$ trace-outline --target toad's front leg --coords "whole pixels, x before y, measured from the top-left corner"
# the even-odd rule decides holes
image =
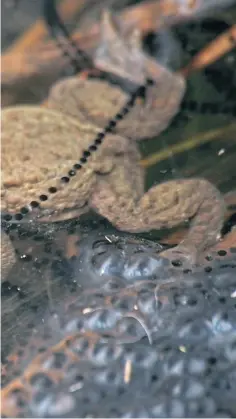
[[[131,232],[140,232],[149,231],[153,229],[171,228],[180,224],[187,220],[191,221],[190,227],[189,231],[184,239],[178,246],[163,252],[163,256],[190,264],[195,264],[202,252],[208,247],[215,243],[219,239],[224,217],[225,205],[219,191],[210,183],[206,180],[202,179],[186,179],[166,182],[153,187],[146,192],[141,199],[135,201],[132,197],[132,191],[130,195],[122,196],[116,193],[115,185],[111,185],[107,181],[101,180],[98,184],[96,191],[92,196],[90,205],[99,213],[110,221],[115,226],[121,230]]]

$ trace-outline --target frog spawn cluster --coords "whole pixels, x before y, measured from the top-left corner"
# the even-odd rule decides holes
[[[85,417],[89,415],[100,417],[177,417],[215,417],[222,414],[226,417],[233,417],[235,413],[234,397],[236,386],[235,353],[236,312],[235,307],[235,248],[225,255],[221,252],[204,268],[183,274],[178,268],[161,263],[158,257],[158,245],[144,243],[136,243],[118,236],[113,242],[102,236],[80,241],[81,254],[72,260],[75,278],[82,288],[73,301],[67,301],[57,314],[61,336],[56,345],[50,347],[52,314],[45,318],[45,326],[39,326],[35,337],[29,339],[25,349],[19,357],[25,368],[17,373],[21,376],[4,388],[2,395],[2,411],[6,416],[31,417]],[[118,271],[114,274],[114,260]],[[33,356],[33,347],[39,355]],[[94,260],[94,249],[98,250]],[[83,271],[87,281],[83,281]]]

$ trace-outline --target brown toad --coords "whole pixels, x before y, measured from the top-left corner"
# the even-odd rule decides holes
[[[141,84],[148,78],[153,78],[154,84],[147,87],[145,97],[139,100],[129,113],[126,118],[119,122],[113,132],[108,132],[101,146],[89,149],[95,137],[125,103],[129,96],[122,88],[104,81],[79,77],[75,77],[60,82],[53,87],[48,99],[48,109],[35,106],[21,106],[3,109],[2,115],[2,212],[13,213],[19,212],[22,207],[29,209],[29,214],[22,221],[57,221],[79,216],[92,208],[107,219],[120,230],[132,232],[139,232],[166,227],[171,228],[188,219],[193,220],[188,234],[180,245],[163,253],[166,256],[196,262],[199,253],[218,239],[222,225],[224,210],[224,203],[217,189],[204,179],[173,180],[153,187],[145,193],[144,188],[144,173],[139,163],[140,157],[136,141],[159,133],[165,128],[176,113],[184,93],[185,84],[182,77],[172,73],[147,57],[142,51],[139,37],[136,31],[120,34],[111,21],[108,14],[104,14],[102,29],[102,43],[95,55],[95,64],[132,83]],[[76,164],[86,150],[92,150],[88,160],[78,172]],[[40,208],[35,212],[29,204],[40,199]],[[60,177],[69,175],[70,183],[63,184]]]

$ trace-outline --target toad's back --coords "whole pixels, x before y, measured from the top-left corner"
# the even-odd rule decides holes
[[[126,147],[127,141],[119,136],[108,134],[107,139],[110,145],[102,144],[96,152],[91,155],[80,176],[73,176],[72,170],[75,164],[79,161],[85,150],[89,148],[100,129],[90,124],[82,124],[74,118],[57,111],[31,106],[22,106],[3,110],[2,117],[2,211],[15,213],[32,201],[37,200],[40,195],[47,193],[50,188],[56,188],[58,193],[49,196],[51,198],[40,203],[41,209],[47,209],[48,213],[64,211],[64,218],[69,218],[74,215],[70,212],[71,208],[80,208],[84,206],[87,199],[87,193],[92,190],[95,180],[94,172],[99,169],[99,165],[107,153],[106,161],[111,160],[113,152],[112,145],[115,141],[123,143],[121,149]],[[71,173],[70,182],[66,186],[62,185],[61,178]],[[105,167],[105,171],[110,169]]]

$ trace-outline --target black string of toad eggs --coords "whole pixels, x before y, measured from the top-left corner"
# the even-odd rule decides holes
[[[43,13],[44,19],[48,27],[50,33],[52,37],[56,42],[58,46],[62,51],[64,56],[68,57],[71,61],[71,63],[76,73],[80,72],[83,68],[80,63],[81,58],[87,69],[94,69],[95,67],[91,58],[81,49],[78,46],[72,39],[70,34],[60,16],[58,12],[56,7],[55,0],[44,0],[43,7]],[[66,46],[65,43],[66,39],[68,42]]]
[[[82,156],[78,162],[74,164],[72,168],[68,171],[67,175],[61,177],[60,181],[65,184],[69,183],[71,178],[75,176],[77,172],[79,172],[87,162],[92,153],[96,152],[98,148],[103,142],[107,134],[112,132],[117,125],[118,122],[124,119],[124,118],[130,111],[135,104],[137,97],[145,97],[146,90],[149,85],[153,84],[153,80],[147,79],[146,83],[140,86],[131,94],[129,98],[125,104],[118,112],[107,124],[103,130],[97,134],[94,140],[88,148],[84,151]],[[59,190],[53,186],[48,188],[48,193],[42,194],[38,197],[38,202],[37,200],[33,201],[27,206],[21,208],[20,212],[15,214],[5,213],[2,216],[2,220],[8,223],[15,221],[21,221],[28,213],[34,209],[40,209],[40,202],[48,201],[48,194],[53,194],[54,194]]]
[[[55,0],[44,0],[43,9],[43,14],[45,22],[52,37],[58,46],[61,50],[63,56],[69,58],[71,66],[73,69],[73,73],[76,74],[80,73],[83,69],[90,70],[96,70],[96,74],[99,74],[99,79],[103,79],[114,84],[114,77],[112,77],[111,73],[104,70],[98,69],[95,66],[92,58],[74,42],[69,32],[59,14],[57,8],[55,4]],[[94,76],[92,71],[90,77]]]

